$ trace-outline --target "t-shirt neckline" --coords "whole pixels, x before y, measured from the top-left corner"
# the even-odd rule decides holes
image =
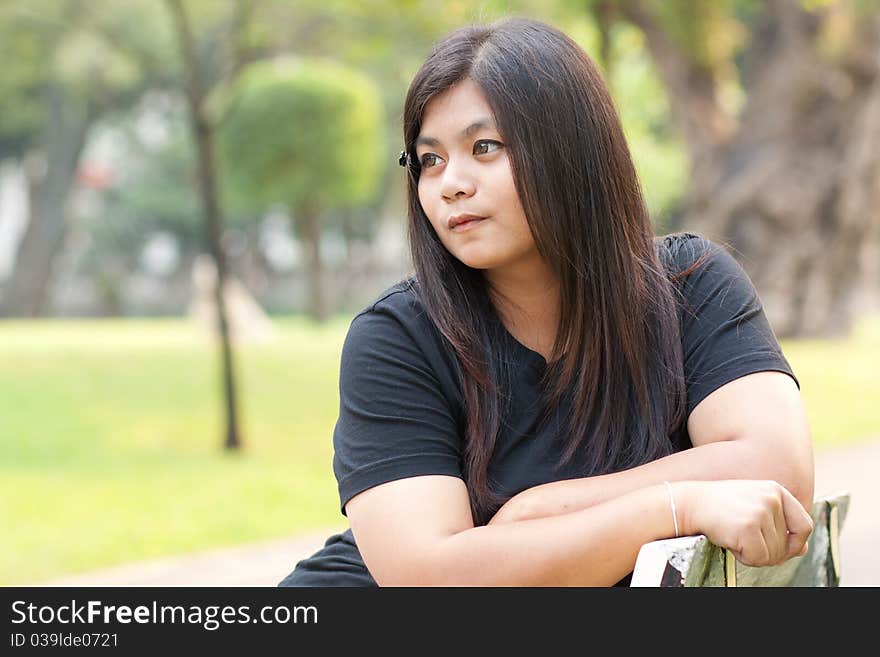
[[[508,341],[512,344],[514,348],[522,354],[526,360],[527,364],[538,371],[543,371],[547,366],[547,361],[541,354],[529,348],[523,344],[513,336],[502,322],[500,322],[503,333]]]

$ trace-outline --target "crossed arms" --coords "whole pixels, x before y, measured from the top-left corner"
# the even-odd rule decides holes
[[[474,527],[466,487],[458,477],[422,476],[388,482],[362,492],[347,503],[346,512],[365,563],[379,585],[528,586],[611,585],[631,571],[642,544],[675,535],[668,494],[664,481],[671,481],[681,535],[705,533],[717,544],[732,548],[742,561],[755,565],[778,563],[801,552],[812,527],[807,511],[813,499],[813,458],[809,427],[800,394],[792,378],[780,372],[761,372],[739,378],[710,393],[691,413],[687,426],[693,448],[620,473],[548,483],[522,492],[505,504],[486,526]]]

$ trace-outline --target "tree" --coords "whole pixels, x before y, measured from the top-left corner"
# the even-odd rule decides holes
[[[215,155],[215,127],[206,107],[207,83],[202,72],[202,65],[197,56],[197,46],[192,29],[189,16],[181,0],[166,0],[177,35],[182,64],[183,86],[188,103],[192,135],[196,145],[200,197],[207,240],[216,270],[214,290],[214,304],[220,336],[224,395],[226,403],[226,434],[224,444],[226,449],[234,450],[242,447],[239,434],[234,365],[224,291],[227,269],[227,265],[222,242],[222,220],[217,183],[217,169]],[[242,2],[237,5],[238,10],[234,23],[237,27],[246,24],[251,3]]]
[[[0,89],[0,156],[22,160],[28,184],[29,217],[0,306],[2,315],[36,315],[44,312],[54,259],[62,244],[67,230],[67,201],[88,135],[98,119],[108,111],[132,106],[147,87],[161,85],[161,68],[154,53],[163,51],[154,40],[150,48],[144,45],[145,34],[161,42],[161,33],[152,29],[152,20],[143,3],[128,3],[123,11],[116,3],[89,3],[78,0],[51,1],[39,0],[29,3],[0,5],[0,53],[5,63]]]
[[[313,58],[280,58],[249,65],[230,87],[218,93],[213,102],[218,118],[223,166],[228,176],[227,190],[237,190],[237,196],[261,202],[265,208],[277,203],[285,204],[294,218],[295,231],[306,246],[311,315],[321,322],[327,317],[328,309],[324,291],[321,252],[322,214],[338,208],[346,208],[369,201],[376,195],[383,170],[381,159],[384,143],[382,108],[377,86],[365,76],[330,61]]]
[[[880,246],[880,75],[880,13],[872,2],[808,0],[675,0],[659,4],[642,0],[593,0],[592,9],[606,22],[622,19],[640,29],[668,93],[672,117],[687,147],[692,178],[684,203],[683,224],[731,245],[760,292],[778,336],[843,333],[848,330],[854,313],[853,296],[868,273],[864,266]]]

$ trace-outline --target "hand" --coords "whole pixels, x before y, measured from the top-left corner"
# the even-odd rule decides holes
[[[764,480],[683,481],[673,484],[673,493],[682,509],[681,522],[687,534],[705,534],[712,543],[731,550],[738,561],[749,566],[762,566],[777,565],[792,557],[804,555],[808,547],[807,540],[813,529],[812,519],[795,497],[777,482]]]

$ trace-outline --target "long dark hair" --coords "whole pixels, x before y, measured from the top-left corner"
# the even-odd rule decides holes
[[[516,188],[537,248],[560,282],[560,318],[555,344],[540,387],[547,392],[541,423],[545,423],[565,397],[571,401],[572,412],[564,436],[561,464],[582,458],[584,475],[624,470],[673,452],[670,437],[683,421],[685,396],[681,343],[674,285],[657,244],[628,147],[610,95],[593,61],[572,39],[552,26],[526,18],[506,18],[490,24],[459,28],[436,44],[410,85],[404,105],[404,140],[408,165],[408,235],[418,291],[427,312],[454,351],[460,365],[466,415],[465,475],[475,524],[484,524],[507,499],[492,486],[489,464],[506,411],[509,360],[499,354],[504,332],[483,273],[462,263],[441,244],[418,199],[419,168],[414,145],[428,101],[467,77],[482,89],[507,147]],[[677,275],[684,276],[700,263]]]

